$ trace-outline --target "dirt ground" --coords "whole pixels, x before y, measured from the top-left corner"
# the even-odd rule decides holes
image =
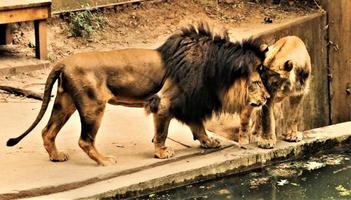
[[[69,30],[69,14],[54,15],[48,22],[48,58],[51,63],[71,54],[84,51],[116,49],[137,46],[142,46],[148,48],[154,48],[155,43],[161,43],[167,36],[176,31],[182,26],[191,23],[201,21],[206,21],[217,27],[222,27],[229,30],[239,27],[245,27],[254,28],[255,26],[264,24],[268,19],[274,24],[278,24],[295,18],[317,12],[317,7],[313,5],[305,5],[302,0],[301,3],[296,2],[292,4],[282,4],[254,3],[257,1],[239,0],[223,0],[218,3],[218,1],[208,0],[191,0],[189,1],[167,1],[156,3],[151,3],[133,4],[111,8],[107,8],[92,12],[96,15],[105,19],[106,23],[101,29],[94,31],[93,35],[89,38],[73,37]],[[15,24],[13,32],[14,37],[13,41],[13,45],[8,45],[0,49],[0,55],[30,57],[34,57],[34,34],[32,24],[26,23]],[[12,75],[0,76],[0,85],[8,85],[33,90],[39,92],[43,91],[45,79],[50,70],[46,69],[37,71]],[[0,103],[13,102],[32,102],[37,100],[27,99],[23,97],[18,97],[0,90]]]

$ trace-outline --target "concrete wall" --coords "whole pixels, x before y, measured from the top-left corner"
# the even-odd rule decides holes
[[[328,53],[329,57],[328,61],[330,77],[331,115],[331,119],[332,123],[339,123],[351,120],[351,55],[350,57],[351,49],[351,0],[323,0],[323,8],[327,11],[328,19]]]
[[[289,35],[295,35],[301,38],[305,43],[312,60],[312,78],[310,92],[304,100],[303,105],[303,109],[300,115],[300,130],[306,130],[327,125],[330,123],[329,117],[330,115],[328,79],[327,50],[326,35],[325,24],[326,26],[326,15],[323,13],[318,13],[279,27],[275,29],[258,34],[264,38],[266,42],[270,44],[282,37]],[[285,123],[285,119],[288,117],[285,112],[288,108],[286,101],[282,104],[283,118],[278,120],[277,126],[278,128],[278,133],[286,130]]]

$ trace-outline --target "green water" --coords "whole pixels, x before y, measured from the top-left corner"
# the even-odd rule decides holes
[[[316,156],[307,159],[282,163],[264,168],[260,170],[241,175],[230,176],[216,180],[186,186],[163,192],[150,194],[146,196],[138,198],[139,199],[204,199],[232,199],[279,200],[294,200],[311,199],[315,200],[322,199],[351,199],[351,150],[345,149],[330,153]]]

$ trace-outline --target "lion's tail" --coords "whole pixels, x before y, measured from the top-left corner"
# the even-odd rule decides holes
[[[160,99],[161,100],[159,96],[155,94],[156,95],[151,96],[148,100],[146,104],[144,106],[145,110],[147,114],[153,113],[157,113],[158,112],[158,108],[160,103]]]
[[[51,92],[54,84],[56,80],[59,76],[61,72],[65,65],[60,63],[53,67],[53,68],[48,77],[46,81],[44,95],[43,100],[40,111],[35,120],[32,124],[24,133],[19,136],[15,138],[10,138],[7,142],[7,146],[13,146],[17,144],[19,142],[27,135],[33,130],[40,121],[45,113],[51,98]]]

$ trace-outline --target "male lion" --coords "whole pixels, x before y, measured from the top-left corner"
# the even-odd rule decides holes
[[[80,53],[66,58],[53,67],[46,82],[43,102],[39,114],[31,126],[19,137],[10,139],[7,143],[8,147],[16,144],[30,132],[39,122],[47,109],[53,84],[58,79],[58,89],[51,116],[48,123],[42,133],[44,144],[51,161],[64,161],[68,159],[67,155],[58,151],[55,145],[55,138],[59,131],[73,113],[78,110],[81,121],[81,134],[78,145],[94,160],[100,165],[107,165],[115,163],[115,159],[111,156],[105,156],[98,152],[94,144],[95,139],[104,111],[106,103],[128,106],[139,107],[144,106],[153,113],[155,129],[154,143],[155,149],[155,156],[159,158],[167,158],[174,155],[174,151],[165,146],[170,119],[175,118],[186,124],[191,128],[194,138],[200,141],[203,148],[216,148],[220,146],[219,141],[208,137],[203,126],[203,121],[214,113],[226,109],[232,111],[241,111],[246,105],[260,106],[265,103],[268,95],[256,70],[263,63],[265,52],[261,47],[259,40],[253,39],[241,42],[230,42],[227,33],[223,36],[215,35],[210,31],[207,25],[201,24],[197,27],[191,26],[183,28],[181,32],[170,36],[162,46],[155,50],[141,49],[129,49],[101,52]]]
[[[296,142],[302,140],[303,137],[302,132],[297,131],[298,115],[302,99],[308,93],[310,81],[311,65],[310,57],[306,48],[302,40],[295,36],[287,36],[279,40],[271,46],[266,54],[266,59],[264,60],[265,72],[262,73],[262,78],[267,89],[272,96],[262,108],[261,112],[256,113],[257,117],[254,121],[253,135],[258,135],[258,146],[264,148],[273,148],[276,144],[275,122],[273,109],[275,104],[280,102],[288,97],[290,107],[287,119],[287,132],[283,134],[283,139],[287,141]]]

